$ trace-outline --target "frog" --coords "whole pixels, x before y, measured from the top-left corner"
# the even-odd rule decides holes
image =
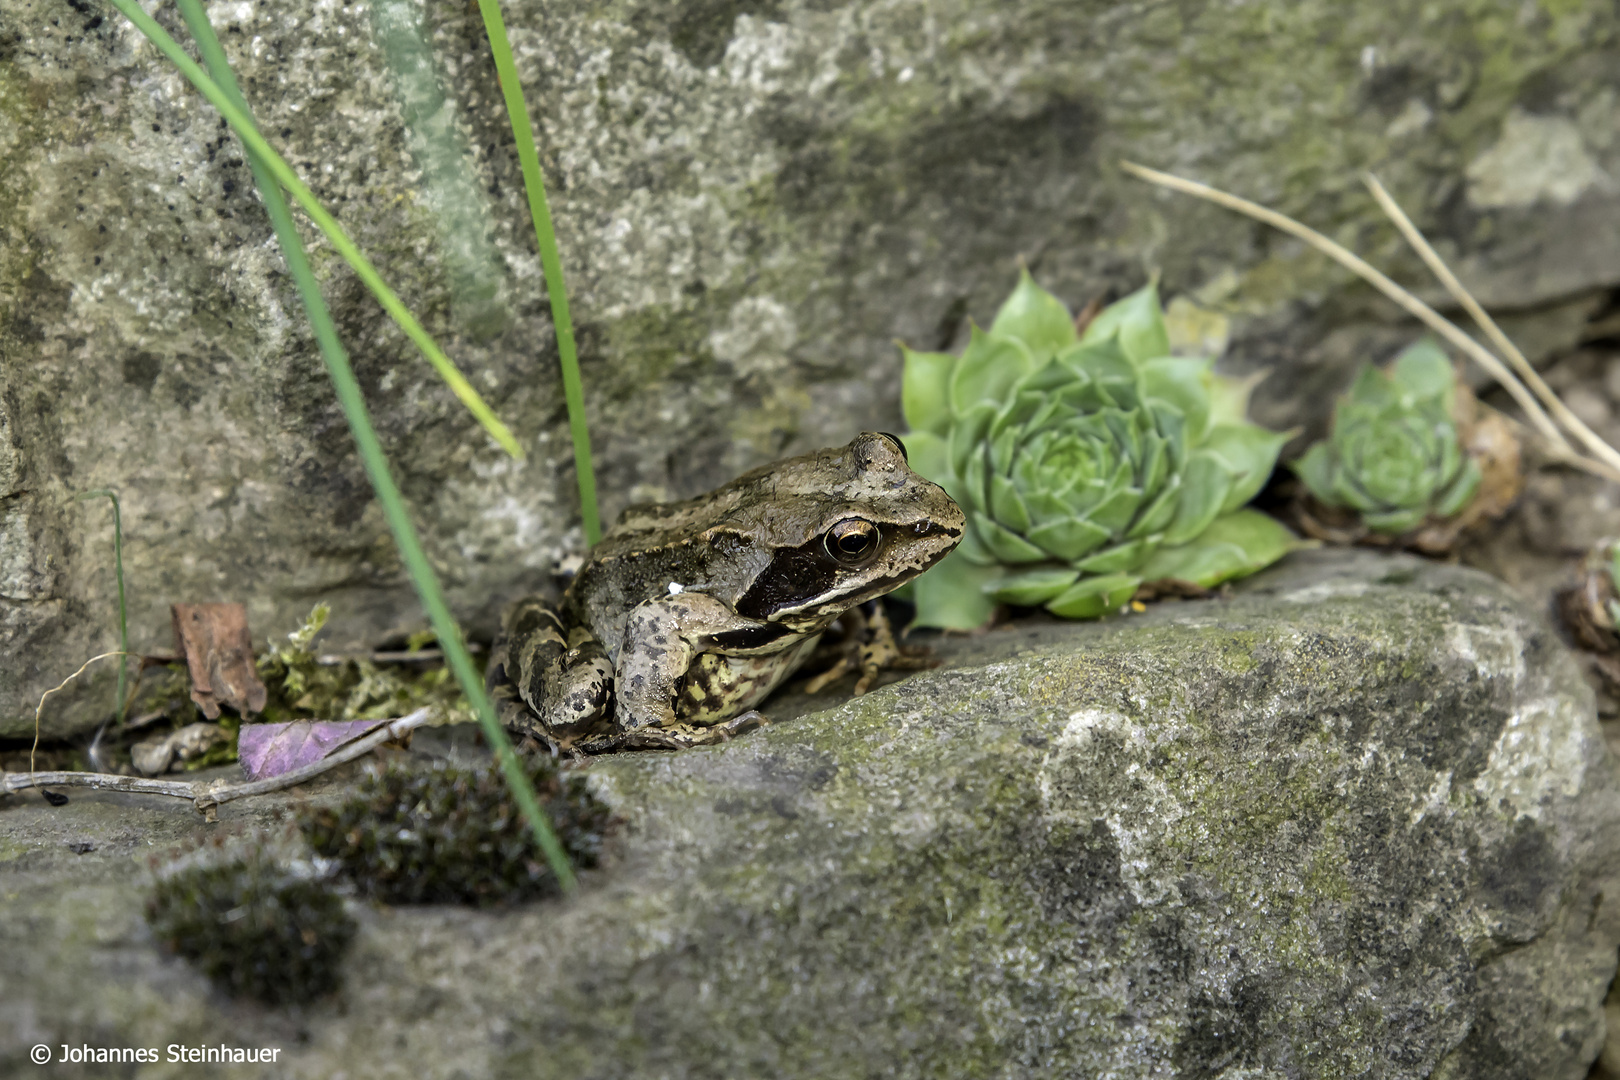
[[[903,441],[892,433],[862,432],[845,446],[822,449],[754,469],[707,493],[684,501],[630,505],[593,547],[558,602],[532,594],[506,608],[486,679],[505,727],[553,749],[587,754],[626,749],[679,749],[725,741],[765,722],[755,707],[809,659],[826,629],[845,613],[893,591],[945,558],[962,539],[966,516],[944,489],[911,470]]]

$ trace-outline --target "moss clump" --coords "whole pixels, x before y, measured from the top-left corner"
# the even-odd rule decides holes
[[[249,997],[273,1005],[307,1001],[334,991],[340,982],[340,963],[358,929],[324,876],[302,863],[288,863],[262,852],[250,852],[224,861],[202,860],[162,876],[148,900],[146,914],[155,934],[232,996]]]
[[[472,770],[441,763],[425,768],[393,765],[369,770],[357,795],[338,807],[306,812],[299,821],[304,836],[321,856],[337,859],[364,894],[392,903],[468,903],[483,906],[518,902],[556,893],[557,884],[495,765]],[[528,758],[524,766],[565,849],[576,866],[595,866],[610,820],[610,810],[586,791],[582,777],[562,778],[550,758]]]
[[[322,663],[311,643],[329,617],[329,606],[318,603],[301,627],[287,635],[286,643],[267,650],[257,661],[257,670],[269,693],[261,719],[270,723],[312,718],[337,721],[394,718],[427,706],[434,709],[441,723],[472,722],[475,718],[447,665],[425,670],[405,665],[381,667],[363,658],[347,658],[338,663]],[[410,652],[424,648],[434,641],[430,633],[413,637],[407,645]]]

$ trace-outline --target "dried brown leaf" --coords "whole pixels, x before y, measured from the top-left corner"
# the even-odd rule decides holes
[[[268,690],[257,675],[244,606],[234,603],[172,604],[171,611],[178,651],[185,657],[192,684],[191,697],[207,719],[218,719],[220,703],[229,705],[241,714],[257,713],[265,707]]]

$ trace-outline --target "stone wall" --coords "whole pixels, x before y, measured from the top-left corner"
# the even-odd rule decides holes
[[[1413,332],[1366,289],[1297,244],[1216,209],[1148,188],[1114,168],[1124,157],[1212,181],[1318,225],[1410,281],[1423,279],[1358,182],[1372,167],[1536,353],[1570,342],[1620,277],[1620,14],[1599,0],[1177,4],[960,0],[527,3],[506,5],[520,71],[534,112],[579,330],[604,506],[699,491],[752,463],[899,422],[896,340],[943,347],[993,311],[1022,261],[1073,304],[1162,272],[1163,288],[1230,319],[1232,369],[1275,368],[1256,409],[1272,425],[1316,422],[1355,362],[1385,355]],[[318,598],[334,603],[334,643],[374,640],[421,623],[235,143],[216,116],[103,0],[0,0],[0,736],[30,730],[37,695],[115,639],[109,511],[74,495],[104,485],[122,491],[132,632],[137,649],[165,647],[170,601],[243,600],[259,638],[289,629]],[[210,8],[262,128],[345,224],[530,450],[525,463],[510,462],[480,433],[328,246],[313,255],[399,476],[458,609],[476,627],[580,540],[555,350],[512,144],[475,8],[468,5],[243,1]],[[110,672],[50,708],[47,732],[71,730],[106,706]]]

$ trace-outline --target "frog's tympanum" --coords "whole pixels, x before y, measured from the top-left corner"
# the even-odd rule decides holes
[[[506,726],[559,747],[591,752],[630,747],[677,748],[718,741],[761,722],[753,708],[810,656],[822,632],[846,610],[892,591],[942,559],[962,537],[965,516],[943,489],[908,469],[903,444],[891,435],[865,432],[847,444],[758,468],[705,495],[675,503],[631,506],[597,544],[555,609],[536,596],[520,601],[506,611],[488,677]]]

